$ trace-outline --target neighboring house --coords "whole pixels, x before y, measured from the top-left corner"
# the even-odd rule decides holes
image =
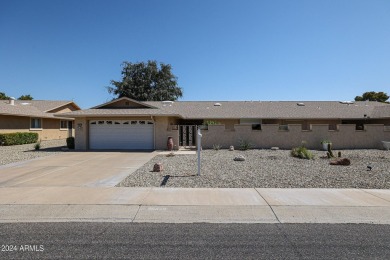
[[[62,118],[54,117],[54,113],[63,113],[75,111],[80,109],[73,101],[59,101],[37,100],[17,100],[11,99],[9,100],[0,100],[0,133],[27,132],[35,132],[39,134],[39,139],[44,140],[63,139],[74,135],[74,129],[73,125],[74,119],[69,117]]]
[[[390,140],[390,104],[370,102],[304,101],[306,102],[244,101],[206,102],[188,101],[140,102],[127,98],[120,98],[110,102],[88,109],[71,112],[55,116],[75,118],[75,135],[76,149],[80,150],[97,149],[166,149],[168,136],[173,138],[175,149],[188,146],[195,146],[197,126],[209,123],[208,127],[202,126],[202,148],[212,148],[215,143],[227,148],[231,145],[238,146],[242,140],[250,142],[254,148],[269,148],[275,146],[287,149],[299,145],[304,141],[309,148],[320,149],[322,140],[327,139],[331,140],[335,149],[362,148],[380,148],[382,140]]]

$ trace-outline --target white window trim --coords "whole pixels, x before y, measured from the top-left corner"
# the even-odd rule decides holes
[[[43,129],[43,122],[42,118],[38,118],[34,117],[36,118],[30,118],[30,131],[42,131]],[[41,124],[41,128],[32,128],[31,125],[31,121],[34,119],[39,119]]]
[[[60,120],[60,131],[68,131],[69,120]],[[65,128],[61,128],[61,122],[63,122],[63,121],[67,122],[67,127]]]

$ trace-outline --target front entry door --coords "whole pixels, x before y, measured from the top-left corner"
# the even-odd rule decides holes
[[[195,125],[179,125],[179,142],[181,147],[190,148],[194,148],[196,145],[196,134],[197,126]]]

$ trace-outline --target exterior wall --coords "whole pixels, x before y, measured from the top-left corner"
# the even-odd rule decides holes
[[[377,125],[365,125],[365,130],[361,131],[355,131],[355,125],[338,125],[338,131],[329,130],[329,125],[325,124],[311,125],[311,130],[302,130],[301,125],[289,125],[289,130],[280,132],[278,124],[262,124],[262,130],[252,130],[251,125],[235,125],[234,131],[226,130],[224,125],[210,125],[207,130],[202,130],[202,148],[211,149],[214,144],[218,144],[227,149],[231,144],[238,148],[241,139],[250,142],[256,148],[269,148],[275,146],[284,149],[289,149],[301,145],[302,140],[306,142],[306,146],[311,149],[322,149],[321,141],[327,139],[332,141],[334,149],[382,149],[381,141],[390,140],[390,131],[386,130],[386,132],[383,124]]]
[[[50,110],[50,113],[63,113],[70,112],[78,110],[79,109],[76,109],[73,105],[69,104],[66,105],[56,109]]]
[[[269,148],[275,146],[285,149],[289,149],[301,145],[301,141],[305,141],[308,148],[313,149],[321,149],[321,141],[325,139],[331,140],[335,149],[382,149],[381,141],[386,140],[390,141],[390,129],[386,130],[383,124],[371,124],[365,125],[365,131],[356,131],[354,124],[337,124],[337,130],[329,130],[329,124],[334,124],[339,123],[338,119],[333,121],[325,120],[310,121],[318,124],[309,124],[309,130],[302,130],[302,125],[298,124],[288,124],[289,130],[285,131],[279,130],[279,123],[275,124],[261,124],[261,130],[252,130],[251,125],[241,125],[232,123],[239,121],[240,120],[214,120],[220,122],[224,121],[227,125],[209,125],[207,130],[202,130],[202,144],[203,148],[210,149],[215,144],[222,145],[223,148],[228,148],[231,144],[238,148],[240,140],[245,140],[250,142],[256,148]],[[166,150],[168,137],[172,137],[174,142],[174,149],[178,149],[179,139],[179,132],[176,127],[177,119],[172,117],[125,117],[121,118],[114,118],[120,120],[154,120],[154,140],[156,150]],[[113,120],[113,118],[77,118],[74,124],[75,132],[75,145],[77,150],[89,150],[89,120]],[[327,124],[320,124],[325,121]]]
[[[42,121],[42,130],[29,130],[32,132],[36,132],[39,134],[39,138],[42,140],[64,139],[68,137],[68,129],[60,130],[60,120],[43,118]]]
[[[228,130],[234,130],[234,126],[237,124],[239,124],[240,120],[238,119],[227,119],[229,120],[223,119],[225,120],[214,120],[220,123],[221,124],[225,125],[225,129]]]
[[[88,122],[86,118],[76,118],[75,123],[74,121],[75,135],[75,150],[86,150],[88,149],[88,145],[89,127]]]
[[[30,119],[29,117],[11,116],[0,115],[0,132],[4,133],[17,132],[25,131],[29,131],[30,125]]]
[[[125,100],[119,100],[113,103],[109,104],[103,107],[108,108],[147,108],[144,105],[129,101],[130,100],[123,99]]]
[[[0,114],[0,133],[28,132],[33,132],[38,133],[39,139],[44,140],[64,139],[68,137],[68,130],[60,130],[60,119],[41,118],[42,122],[42,129],[38,130],[30,129],[30,117],[6,116]]]
[[[174,150],[176,150],[180,147],[178,146],[179,142],[179,131],[177,130],[172,129],[172,128],[171,124],[175,124],[172,118],[166,117],[156,117],[155,120],[155,149],[158,150],[166,150],[167,148],[167,143],[168,137],[172,137],[173,139],[174,146]]]
[[[171,125],[175,123],[174,119],[166,117],[153,117],[155,118],[147,117],[126,117],[122,118],[114,118],[120,120],[154,120],[154,140],[156,150],[166,150],[168,137],[173,137],[174,145],[174,149],[178,149],[179,137],[178,130],[173,130]],[[76,118],[74,126],[75,128],[75,150],[89,150],[89,121],[94,120],[113,120],[113,118]]]

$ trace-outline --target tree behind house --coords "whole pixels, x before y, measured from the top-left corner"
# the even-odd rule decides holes
[[[371,101],[386,102],[389,98],[389,97],[386,93],[382,92],[378,92],[370,91],[371,92],[366,92],[361,96],[357,96],[355,97],[355,101]]]
[[[33,100],[33,97],[29,94],[27,95],[23,95],[18,98],[18,100]],[[0,100],[8,100],[11,98],[4,93],[4,92],[0,92]]]
[[[0,92],[0,100],[7,100],[11,97],[9,97],[3,92]]]
[[[32,96],[28,94],[29,95],[23,95],[18,98],[18,100],[33,100],[33,97]]]
[[[183,95],[182,90],[177,83],[177,78],[171,71],[171,65],[162,63],[159,64],[155,61],[149,61],[147,63],[143,62],[138,63],[124,62],[122,70],[122,80],[120,81],[111,80],[112,87],[108,87],[108,92],[118,96],[118,98],[123,97],[128,97],[140,101],[159,101],[168,100],[172,101],[176,100]]]

